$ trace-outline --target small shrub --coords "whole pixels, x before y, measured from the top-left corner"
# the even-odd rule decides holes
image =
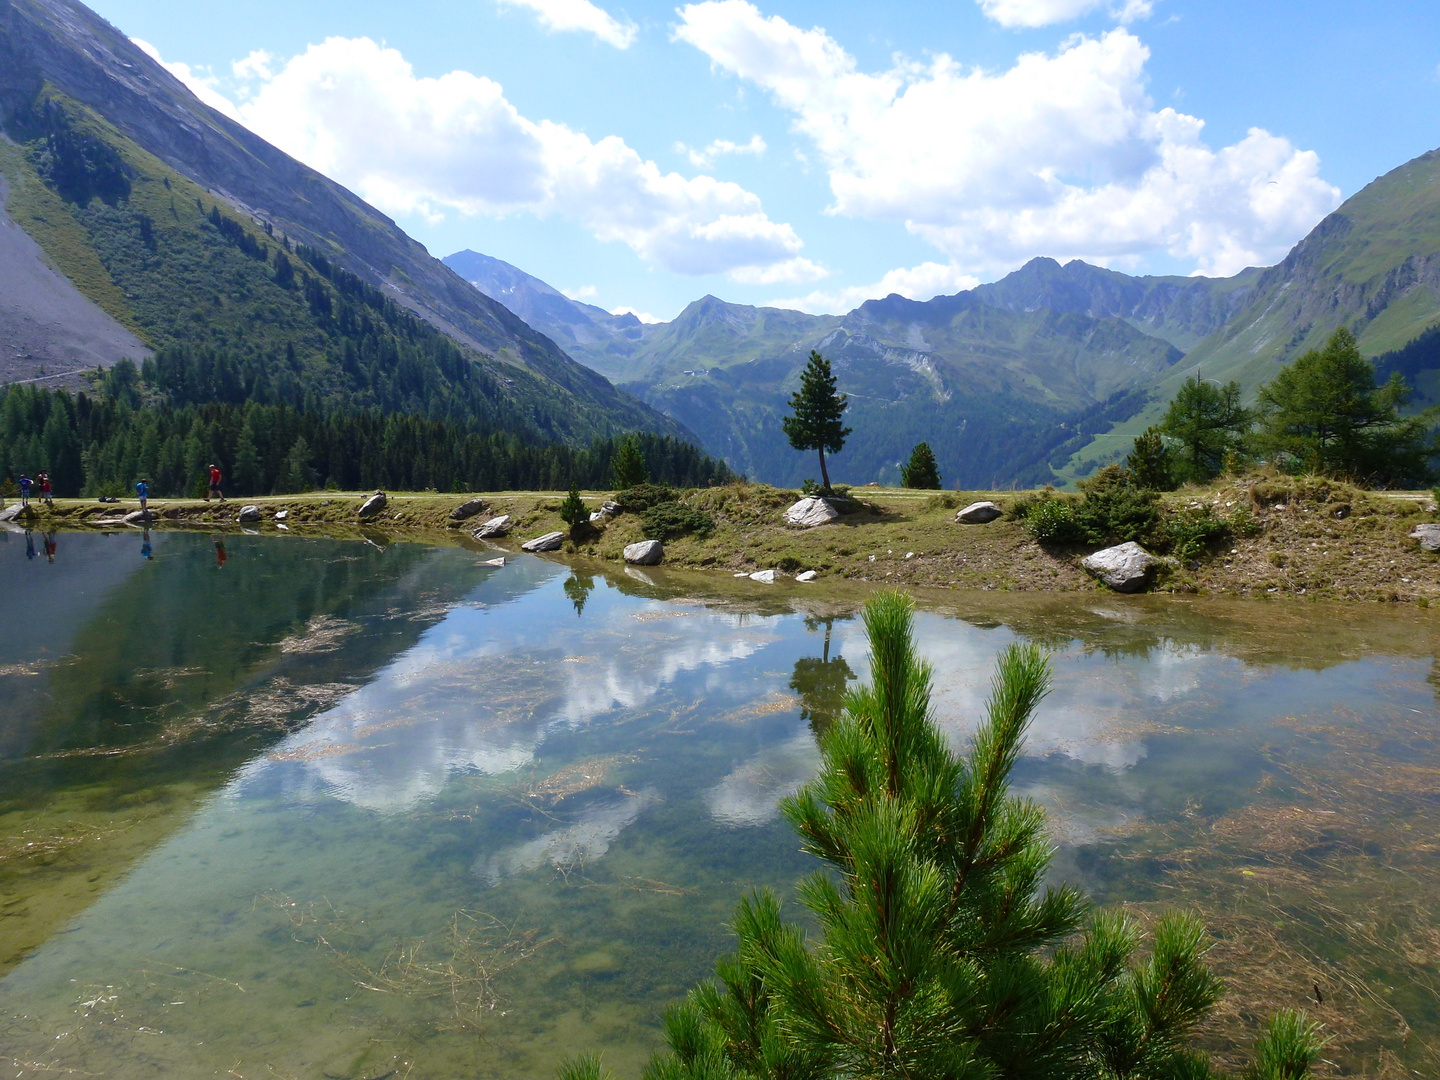
[[[1181,559],[1193,559],[1229,536],[1229,525],[1208,507],[1189,507],[1168,517],[1163,525],[1163,538],[1169,543],[1172,554]]]
[[[688,535],[694,535],[702,539],[710,535],[714,528],[714,519],[704,512],[674,501],[660,502],[646,510],[642,517],[642,525],[646,538],[670,541]]]
[[[1056,498],[1042,498],[1032,500],[1024,517],[1024,529],[1038,543],[1049,545],[1070,545],[1084,543],[1086,538],[1085,530],[1077,522],[1072,504]]]
[[[1238,538],[1252,538],[1260,536],[1263,532],[1263,526],[1248,506],[1241,505],[1235,508],[1230,514],[1227,522],[1229,530],[1232,536]]]
[[[571,528],[572,532],[577,529],[583,524],[588,524],[589,511],[583,502],[576,487],[572,484],[566,498],[559,507],[559,514],[562,520]]]
[[[1074,511],[1075,521],[1084,534],[1085,541],[1094,545],[1118,542],[1151,542],[1157,538],[1161,520],[1157,494],[1154,490],[1135,486],[1131,472],[1110,464],[1078,484],[1085,497]]]
[[[617,494],[617,502],[626,512],[642,513],[660,504],[673,502],[678,499],[677,493],[666,486],[647,483],[642,483]]]
[[[807,478],[802,481],[801,494],[805,497],[814,497],[818,495],[822,492],[822,487],[811,478]]]

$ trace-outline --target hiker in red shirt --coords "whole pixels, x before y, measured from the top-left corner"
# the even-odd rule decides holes
[[[40,496],[43,503],[53,506],[53,497],[51,481],[47,471],[43,471],[38,474]]]
[[[209,502],[211,495],[217,496],[220,502],[225,501],[221,488],[222,477],[221,472],[216,465],[212,463],[209,467],[209,489],[205,501]]]

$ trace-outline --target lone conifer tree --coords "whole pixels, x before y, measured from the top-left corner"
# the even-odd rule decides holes
[[[623,439],[612,456],[611,464],[616,490],[624,491],[648,481],[648,472],[635,435],[630,435]]]
[[[878,595],[865,609],[873,682],[849,694],[845,713],[821,736],[822,772],[781,807],[809,851],[826,865],[797,890],[818,928],[817,939],[781,917],[780,901],[769,890],[742,901],[733,925],[738,951],[718,962],[719,981],[700,984],[665,1017],[670,1052],[651,1060],[647,1080],[1219,1080],[1191,1038],[1223,992],[1204,964],[1205,933],[1195,918],[1173,914],[1158,921],[1148,953],[1141,951],[1141,930],[1125,913],[1091,913],[1083,896],[1068,886],[1042,886],[1053,855],[1041,806],[1010,794],[1009,781],[1034,710],[1049,688],[1049,663],[1035,646],[1012,645],[999,658],[985,721],[964,758],[954,753],[930,715],[930,668],[916,656],[911,602],[894,592]],[[1303,1080],[1320,1049],[1316,1029],[1301,1013],[1281,1012],[1259,1040],[1247,1080]],[[587,1056],[562,1069],[562,1080],[601,1080],[600,1062]]]
[[[843,415],[848,403],[847,395],[838,393],[830,364],[818,351],[812,350],[806,367],[801,376],[800,388],[791,398],[792,415],[784,418],[782,427],[795,450],[818,450],[823,487],[827,493],[831,490],[825,459],[826,452],[839,453],[852,429],[842,426]]]
[[[931,449],[926,442],[921,442],[914,447],[908,463],[901,468],[902,486],[912,489],[938,489],[942,486],[937,463]]]
[[[582,529],[589,522],[589,511],[582,500],[576,484],[572,482],[566,498],[562,503],[559,510],[560,517],[570,528],[572,536]]]

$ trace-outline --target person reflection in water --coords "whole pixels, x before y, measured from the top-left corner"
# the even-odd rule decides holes
[[[146,560],[153,560],[153,548],[149,529],[145,529],[143,533],[141,551],[141,557]]]
[[[223,569],[226,563],[228,558],[223,535],[217,533],[214,537],[214,543],[217,569]]]
[[[57,545],[56,533],[52,531],[43,534],[44,549],[48,562],[53,564],[55,560]]]
[[[33,539],[33,535],[31,531],[27,529],[24,534],[26,542],[26,555],[27,559],[32,561],[36,558],[37,554]]]

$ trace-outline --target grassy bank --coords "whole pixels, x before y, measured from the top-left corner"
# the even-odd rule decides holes
[[[1079,591],[1100,589],[1078,565],[1092,548],[1041,546],[1009,515],[986,525],[958,525],[954,520],[956,508],[985,497],[1008,508],[1023,492],[921,492],[875,488],[856,489],[856,510],[829,525],[803,531],[786,526],[782,512],[798,495],[762,485],[735,485],[678,493],[678,504],[705,516],[714,524],[706,536],[684,536],[665,543],[665,565],[733,574],[773,568],[786,575],[813,569],[823,578],[958,589]],[[1420,603],[1440,602],[1440,557],[1423,552],[1408,535],[1417,523],[1435,519],[1429,492],[1366,492],[1345,484],[1309,478],[1248,477],[1200,488],[1189,487],[1163,496],[1167,513],[1208,508],[1224,519],[1243,506],[1254,519],[1253,535],[1227,535],[1185,560],[1171,559],[1156,579],[1155,590],[1204,594]],[[510,536],[495,545],[511,551],[533,536],[567,528],[558,516],[562,497],[554,492],[485,493],[485,514],[457,527],[448,513],[473,494],[391,493],[385,512],[361,524],[356,511],[366,493],[318,492],[211,503],[193,500],[151,500],[163,526],[233,529],[240,505],[253,503],[262,509],[261,531],[276,531],[273,513],[287,509],[289,532],[324,531],[327,535],[373,533],[436,536],[468,531],[487,516],[509,514],[515,520]],[[562,548],[565,553],[621,562],[624,545],[647,538],[642,514],[626,512]],[[52,511],[42,511],[31,523],[33,528],[97,526],[138,507],[59,499]],[[614,493],[590,491],[583,496],[593,509]]]

